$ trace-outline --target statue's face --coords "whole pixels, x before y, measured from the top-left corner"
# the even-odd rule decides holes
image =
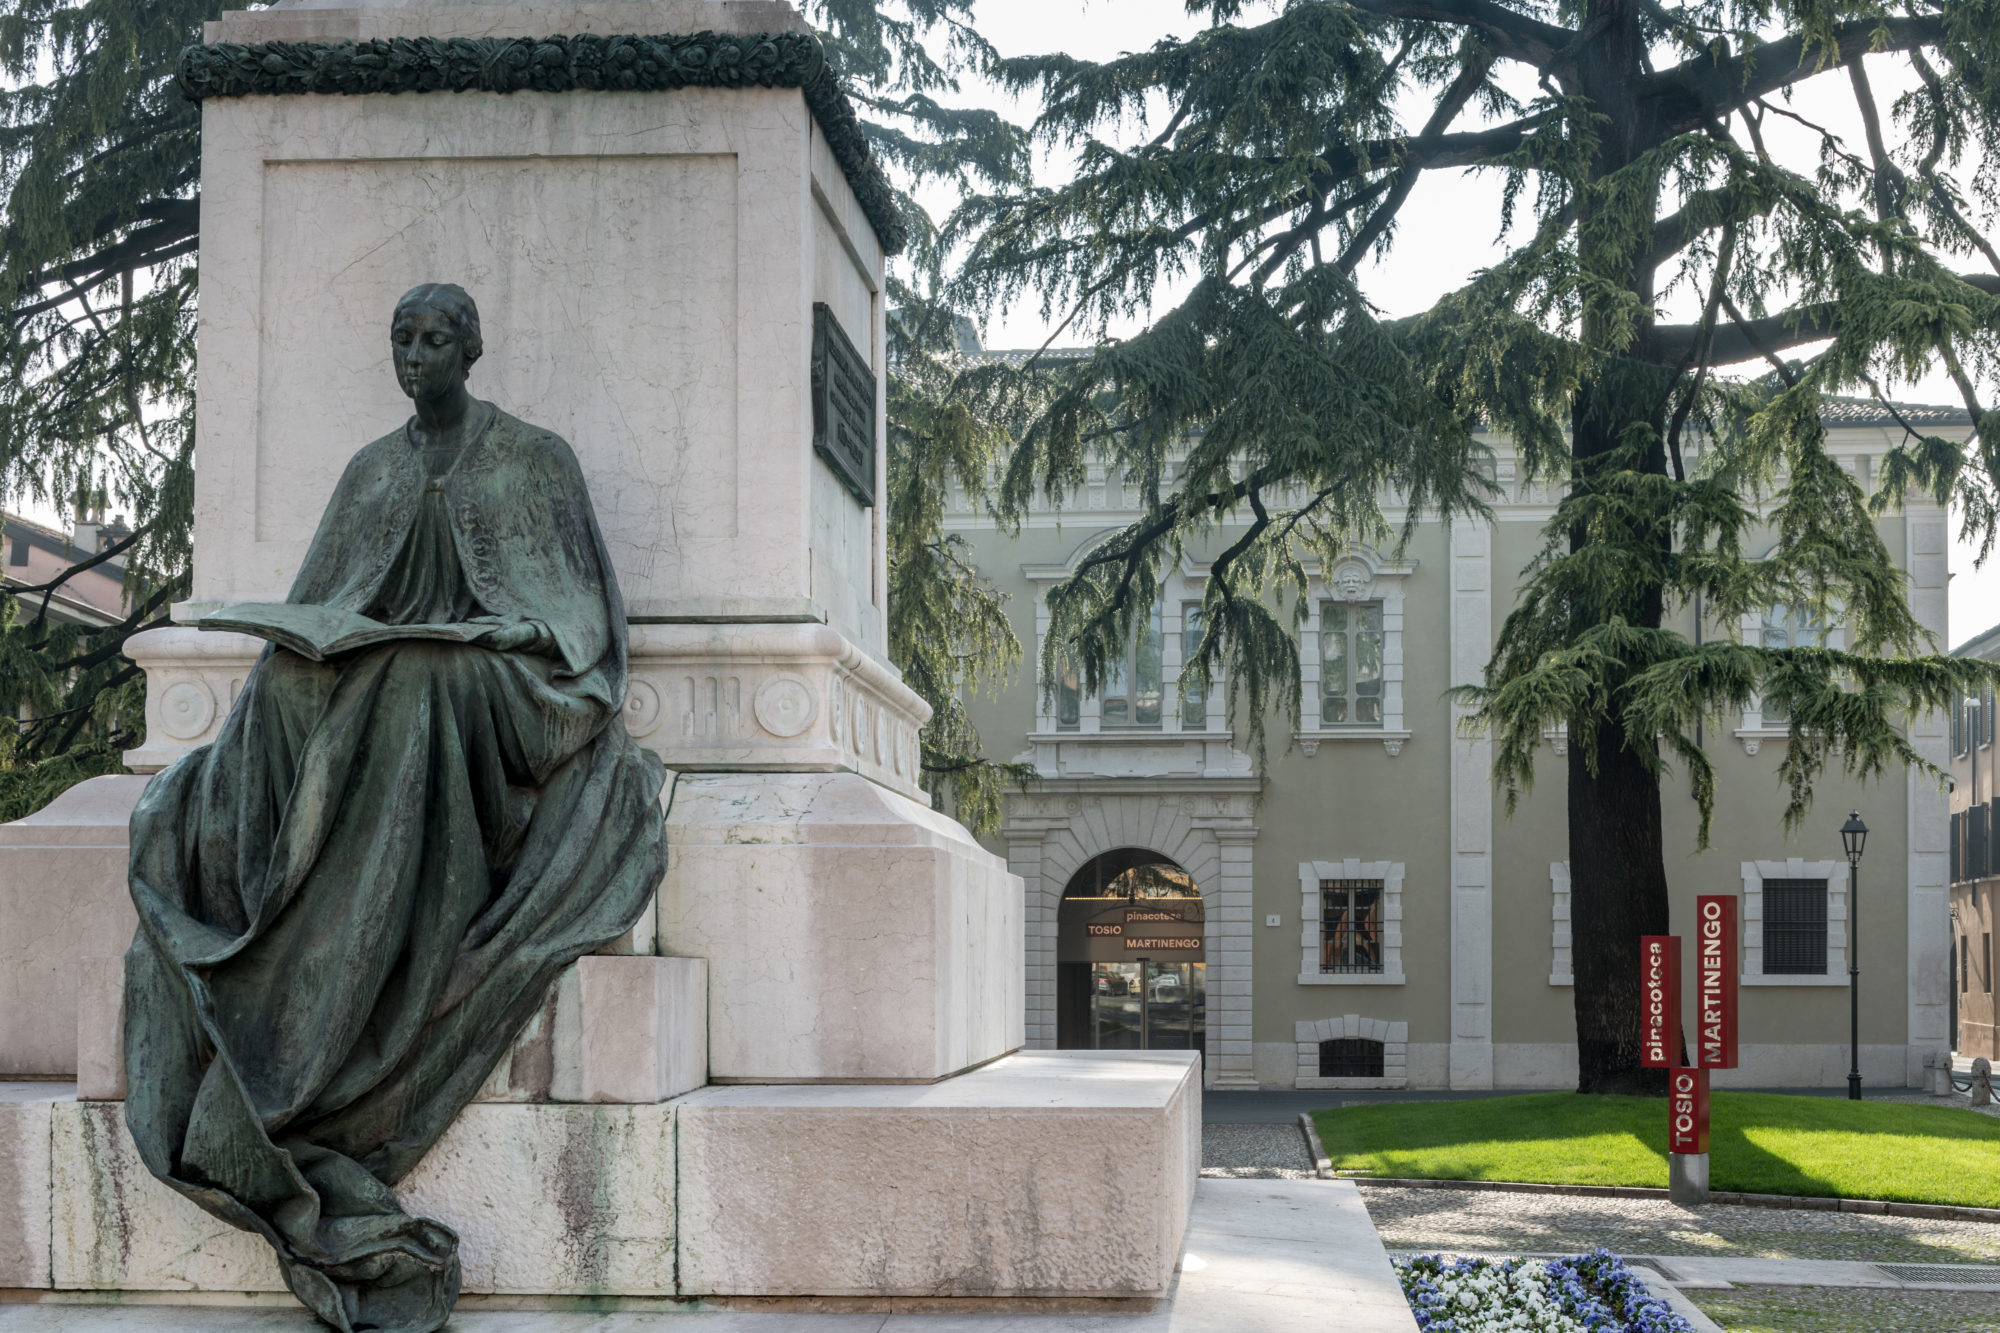
[[[452,393],[464,382],[467,374],[465,351],[453,322],[444,313],[428,305],[418,304],[399,311],[392,328],[392,356],[399,384],[411,399],[435,399]]]

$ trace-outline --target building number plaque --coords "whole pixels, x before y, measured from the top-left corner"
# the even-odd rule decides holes
[[[876,380],[867,362],[842,329],[831,308],[823,303],[815,303],[811,376],[814,447],[845,487],[867,508],[875,504],[876,456]]]

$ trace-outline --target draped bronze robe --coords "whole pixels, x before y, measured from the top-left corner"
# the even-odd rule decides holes
[[[627,649],[622,605],[575,458],[562,439],[500,413],[454,460],[424,461],[401,430],[362,449],[338,483],[289,598],[409,624],[489,613],[531,619],[548,631],[539,653],[424,641],[395,643],[317,664],[278,648],[264,653],[214,743],[187,755],[150,784],[132,820],[130,885],[141,923],[126,962],[128,1125],[150,1171],[209,1211],[270,1241],[292,1292],[336,1329],[427,1333],[443,1324],[459,1292],[457,1238],[446,1226],[402,1213],[391,1187],[413,1167],[492,1072],[563,966],[629,930],[665,871],[661,765],[630,738],[621,719]]]

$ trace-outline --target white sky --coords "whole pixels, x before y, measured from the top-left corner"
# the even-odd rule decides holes
[[[1500,178],[1471,172],[1426,172],[1400,214],[1394,248],[1358,274],[1365,292],[1392,318],[1422,311],[1506,253],[1485,227],[1498,226]],[[1058,51],[1095,61],[1146,47],[1162,37],[1191,35],[1204,25],[1186,14],[1180,0],[977,0],[978,28],[1007,56]],[[1953,535],[1949,620],[1952,647],[2000,622],[2000,558],[1975,571],[1972,551]],[[1849,137],[1851,147],[1866,155],[1845,74],[1835,73],[1802,84],[1791,108]],[[1039,346],[1052,326],[1030,302],[1020,307],[994,313],[983,331],[988,347]],[[1765,137],[1774,153],[1797,164],[1817,161],[1817,138],[1796,123],[1767,118]],[[1913,383],[1883,386],[1903,400],[1957,405],[1960,401],[1948,378],[1940,370]],[[1885,110],[1905,86],[1884,58],[1868,61],[1875,96]],[[965,101],[997,107],[1020,122],[1032,111],[990,89],[969,90]],[[1043,181],[1059,179],[1071,169],[1065,157],[1054,155],[1037,166]],[[926,197],[925,202],[940,216],[955,202],[947,197]],[[1134,332],[1143,320],[1111,327],[1114,337]],[[1256,23],[1268,12],[1252,9],[1240,22]],[[1693,318],[1693,312],[1672,308],[1668,309],[1674,318]],[[1163,288],[1163,300],[1177,300],[1178,293]],[[1996,385],[1981,385],[1989,403]],[[1405,120],[1425,114],[1420,105]]]

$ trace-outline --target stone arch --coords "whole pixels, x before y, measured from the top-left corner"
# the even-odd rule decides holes
[[[1255,1087],[1251,1042],[1251,857],[1254,781],[1220,779],[1198,782],[1132,784],[1047,782],[1012,798],[1004,830],[1011,867],[1025,881],[1026,1037],[1030,1048],[1052,1049],[1056,1042],[1056,948],[1060,897],[1072,876],[1095,856],[1122,848],[1141,848],[1177,863],[1193,880],[1203,899],[1207,997],[1205,1085]]]

